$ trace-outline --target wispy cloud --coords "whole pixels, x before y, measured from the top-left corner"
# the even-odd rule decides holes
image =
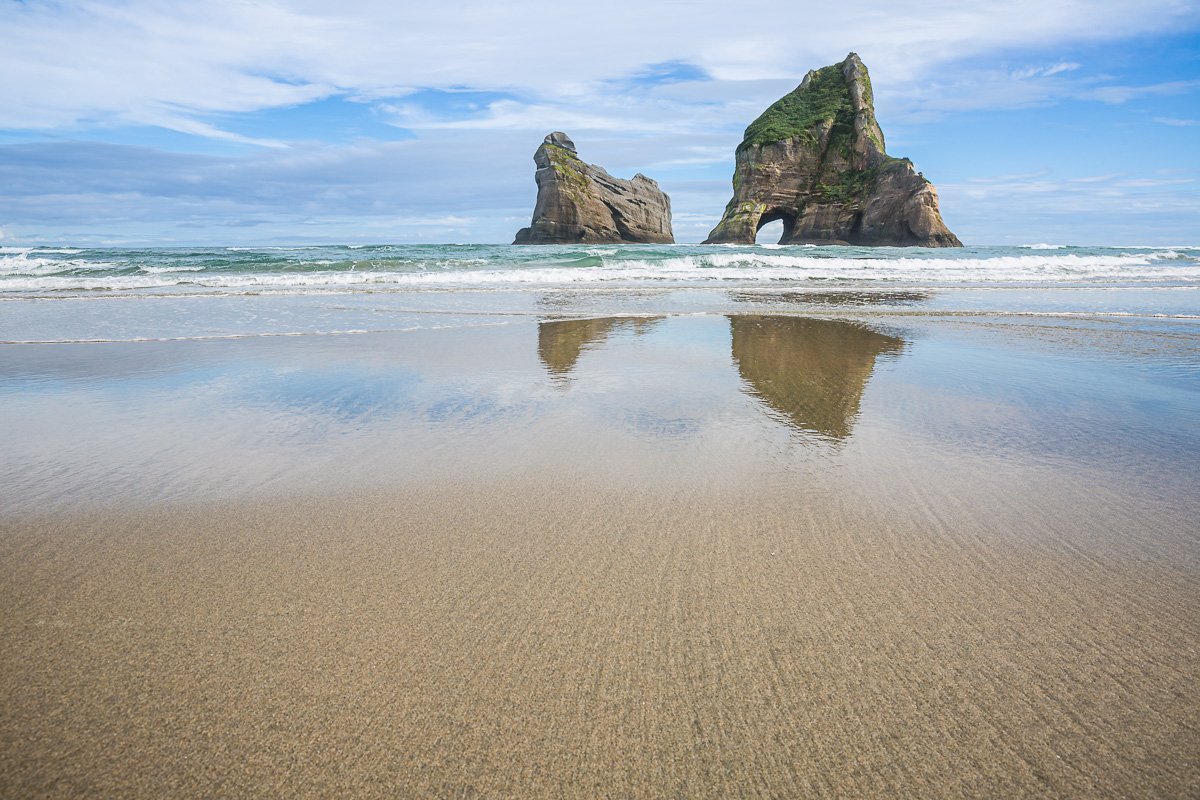
[[[1049,170],[1040,170],[1035,172],[1008,174],[993,176],[968,178],[968,182],[974,184],[1011,184],[1018,181],[1024,181],[1043,177],[1049,174]]]
[[[0,147],[0,181],[8,190],[0,195],[0,220],[15,231],[57,230],[80,242],[107,239],[118,229],[128,239],[194,241],[215,235],[232,243],[290,239],[399,241],[441,239],[508,241],[513,231],[495,218],[531,209],[534,191],[529,151],[522,137],[494,137],[488,151],[463,141],[458,134],[448,134],[436,143],[377,142],[338,147],[298,147],[219,157],[158,151],[143,147],[70,142]]]
[[[1196,175],[1158,176],[1132,175],[1124,173],[1058,177],[1048,171],[1032,174],[975,178],[959,183],[946,183],[938,186],[946,221],[962,238],[979,240],[988,220],[1004,216],[1006,233],[985,239],[998,242],[1049,241],[1112,243],[1178,241],[1200,225],[1200,181]],[[1081,224],[1081,220],[1100,221],[1100,225]]]
[[[196,119],[169,114],[137,116],[132,121],[164,128],[168,130],[214,139],[271,148],[288,148],[288,143],[279,140],[246,136],[221,129],[211,124]]]
[[[1184,94],[1200,88],[1200,80],[1181,80],[1138,86],[1126,86],[1122,85],[1097,87],[1085,93],[1084,97],[1111,104],[1121,104],[1136,99],[1153,96],[1163,96]]]
[[[1189,127],[1200,126],[1200,120],[1192,119],[1185,119],[1166,117],[1155,117],[1154,121],[1160,124],[1175,127]]]
[[[1107,173],[1107,174],[1068,178],[1069,183],[1083,184],[1102,183],[1107,182],[1124,177],[1127,173]],[[1041,174],[1049,174],[1048,171]]]
[[[389,123],[398,127],[411,130],[499,130],[540,131],[558,129],[599,131],[662,130],[662,125],[618,115],[606,115],[572,107],[568,104],[529,103],[507,100],[492,102],[477,113],[452,115],[431,113],[428,109],[415,104],[382,104],[379,109]]]
[[[1176,186],[1194,185],[1198,183],[1197,178],[1188,176],[1162,177],[1133,176],[1125,173],[1115,173],[1103,175],[1054,178],[1049,170],[1036,173],[968,179],[965,183],[948,185],[953,191],[962,192],[974,197],[994,197],[998,193],[1010,196],[1025,194],[1043,194],[1048,192],[1063,196],[1076,196],[1086,198],[1111,197],[1116,194],[1127,195],[1127,190],[1151,189]]]
[[[1011,77],[1017,80],[1024,80],[1036,77],[1050,77],[1061,73],[1073,71],[1080,68],[1081,64],[1073,62],[1060,62],[1055,64],[1043,66],[1028,66],[1011,72]]]
[[[1073,62],[1061,62],[1044,70],[1042,74],[1046,76],[1052,76],[1064,72],[1074,71],[1080,68],[1081,64]]]

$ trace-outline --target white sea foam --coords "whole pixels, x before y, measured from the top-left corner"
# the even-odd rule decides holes
[[[23,246],[0,246],[0,254],[18,254],[27,253],[35,251],[40,254],[63,254],[72,255],[82,253],[82,250],[73,248],[62,248]]]
[[[877,285],[921,283],[931,285],[1050,285],[1073,282],[1097,285],[1130,285],[1200,281],[1200,260],[1193,254],[1170,249],[1108,249],[1098,253],[1060,252],[1047,245],[1028,245],[1008,256],[983,253],[893,254],[881,258],[796,247],[706,248],[701,252],[660,251],[660,257],[610,246],[586,248],[587,260],[581,262],[577,253],[570,253],[568,263],[542,257],[545,251],[527,250],[515,264],[509,250],[493,257],[448,258],[416,252],[407,257],[349,262],[324,258],[299,261],[291,258],[257,268],[252,263],[215,270],[196,262],[174,263],[150,253],[133,261],[111,262],[74,257],[66,252],[48,255],[31,248],[11,248],[0,256],[0,292],[132,292],[160,290],[178,293],[331,290],[383,291],[410,287],[485,288],[492,287],[605,285],[715,287]],[[271,248],[225,248],[233,251]]]
[[[591,267],[523,266],[504,269],[422,270],[355,269],[302,272],[205,273],[204,268],[192,265],[141,267],[138,274],[97,275],[98,263],[31,258],[26,254],[0,259],[0,291],[129,291],[163,289],[208,291],[215,290],[361,289],[365,290],[412,287],[496,287],[585,285],[738,286],[802,284],[818,281],[825,285],[906,282],[960,285],[978,284],[1091,282],[1136,284],[1151,281],[1200,281],[1200,263],[1168,251],[1098,255],[1051,254],[984,258],[817,258],[792,254],[718,252],[653,260],[618,260]],[[89,274],[55,274],[85,266]]]
[[[1057,250],[1066,248],[1068,245],[1041,243],[1030,244],[1022,245],[1023,248],[1034,250]]]
[[[149,274],[167,274],[189,272],[202,272],[206,268],[202,266],[149,266],[143,265],[138,268],[143,272]]]
[[[0,277],[9,276],[28,276],[45,275],[75,270],[92,270],[101,271],[110,270],[114,266],[111,262],[74,259],[47,258],[35,254],[30,249],[19,252],[0,255]],[[6,282],[0,285],[8,285]]]

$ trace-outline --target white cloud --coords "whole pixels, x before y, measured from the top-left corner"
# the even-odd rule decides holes
[[[1057,177],[1047,171],[1030,174],[976,178],[958,183],[938,184],[942,210],[948,225],[964,240],[1012,243],[1027,241],[1085,241],[1098,244],[1135,242],[1148,243],[1175,241],[1200,224],[1200,183],[1195,176],[1149,177],[1119,173],[1102,175]],[[1005,219],[1004,232],[998,236],[988,223],[997,218]]]
[[[370,221],[375,227],[415,227],[464,226],[473,224],[478,220],[474,217],[469,217],[451,214],[432,217],[407,217],[385,218]]]
[[[544,132],[552,130],[581,131],[632,134],[689,134],[728,124],[729,107],[722,103],[693,103],[679,102],[655,90],[637,94],[609,95],[601,94],[557,98],[555,102],[529,102],[507,99],[493,101],[466,115],[460,110],[439,115],[416,103],[381,103],[376,108],[387,123],[405,129],[421,131],[448,130],[498,130]]]
[[[1080,68],[1081,64],[1073,62],[1061,62],[1044,70],[1043,74],[1046,76],[1052,76],[1064,72],[1073,71]]]
[[[335,6],[314,0],[251,3],[229,0],[193,4],[156,0],[79,0],[62,3],[16,3],[0,4],[5,45],[0,51],[0,129],[52,129],[84,124],[174,120],[289,106],[337,94],[361,98],[399,97],[417,87],[517,90],[537,101],[532,109],[585,106],[605,80],[638,73],[646,64],[673,61],[693,64],[720,81],[796,80],[812,66],[833,62],[854,48],[886,83],[900,84],[928,77],[941,64],[999,49],[1098,40],[1173,29],[1197,22],[1197,10],[1174,0],[1146,0],[1137,4],[1107,0],[1075,4],[1022,0],[1001,4],[980,0],[933,0],[914,12],[899,13],[883,1],[804,8],[803,24],[764,25],[764,17],[729,2],[664,3],[618,0],[602,4],[561,0],[550,7],[539,0],[464,0],[453,7],[380,0],[343,0]],[[511,126],[522,109],[497,109],[491,119],[495,127]],[[1076,69],[1074,62],[1059,62],[1038,68],[1043,79]],[[230,138],[218,125],[196,133]]]
[[[542,103],[525,103],[509,100],[500,100],[489,104],[478,114],[466,117],[458,115],[439,116],[416,104],[382,104],[379,108],[389,124],[412,130],[500,130],[545,131],[553,129],[603,131],[653,130],[661,127],[661,123],[616,115],[606,115],[584,108],[573,107],[569,104],[553,105]]]
[[[958,69],[900,86],[892,86],[890,91],[877,92],[879,113],[889,119],[912,122],[925,122],[938,119],[950,113],[980,110],[993,111],[1047,106],[1065,99],[1087,99],[1111,102],[1111,98],[1123,93],[1133,98],[1139,90],[1131,87],[1106,87],[1099,85],[1106,79],[1102,77],[1069,75],[1081,66],[1073,62],[1062,62],[1047,66],[1040,65],[1009,69],[999,67]],[[1180,84],[1177,91],[1185,91],[1187,87]]]
[[[1011,77],[1017,80],[1023,80],[1036,77],[1050,77],[1064,72],[1068,72],[1076,70],[1080,68],[1081,64],[1073,62],[1061,62],[1047,66],[1029,66],[1016,70],[1011,73]]]
[[[1011,184],[1018,181],[1023,181],[1043,177],[1049,174],[1049,170],[1041,170],[1034,172],[1009,174],[994,176],[969,178],[967,183],[978,184]]]
[[[127,240],[197,242],[215,238],[232,243],[292,240],[390,241],[439,240],[509,241],[517,227],[502,220],[510,215],[528,216],[535,196],[531,152],[523,136],[494,135],[487,149],[457,133],[449,132],[432,141],[366,142],[343,146],[310,145],[221,157],[157,151],[148,148],[76,142],[0,146],[0,184],[9,188],[0,195],[0,217],[23,232],[58,231],[53,239],[95,243],[119,231]]]
[[[978,199],[986,198],[1010,200],[1019,196],[1052,195],[1058,198],[1075,198],[1080,202],[1091,202],[1098,198],[1128,197],[1146,194],[1140,190],[1196,186],[1199,182],[1197,178],[1184,175],[1152,177],[1131,175],[1127,173],[1111,173],[1100,175],[1065,177],[1054,177],[1050,169],[1031,173],[969,178],[965,182],[939,185],[939,194],[963,195]],[[1193,191],[1187,203],[1195,203],[1195,195]],[[1172,194],[1172,203],[1184,195]]]
[[[1106,173],[1108,174],[1090,176],[1078,177],[1067,179],[1073,183],[1101,183],[1110,181],[1119,178],[1124,177],[1126,173]]]
[[[1188,92],[1200,86],[1200,80],[1186,80],[1182,81],[1173,81],[1141,86],[1102,86],[1091,90],[1084,95],[1087,99],[1093,99],[1110,104],[1121,104],[1134,99],[1151,96],[1177,95]]]
[[[223,130],[206,122],[170,114],[162,115],[139,115],[133,120],[143,123],[175,131],[209,138],[273,148],[287,148],[288,144],[279,140],[251,137]]]
[[[1163,117],[1155,117],[1154,121],[1161,124],[1174,127],[1189,127],[1200,126],[1200,120]]]

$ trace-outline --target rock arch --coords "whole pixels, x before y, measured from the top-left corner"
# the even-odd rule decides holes
[[[843,62],[809,72],[798,88],[772,105],[748,127],[736,153],[733,197],[705,243],[753,244],[766,215],[788,215],[794,220],[781,244],[801,243],[947,247],[962,245],[941,219],[935,187],[906,159],[892,157],[885,153],[883,134],[875,118],[871,83],[865,66],[853,52]]]
[[[796,215],[785,208],[776,207],[765,210],[759,215],[754,227],[755,241],[759,232],[766,226],[777,221],[783,221],[783,233],[778,243],[785,243],[793,237],[796,223]]]

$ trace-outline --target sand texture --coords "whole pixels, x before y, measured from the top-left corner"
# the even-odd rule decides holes
[[[1176,798],[1200,796],[1200,338],[1192,321],[909,317],[859,322],[780,316],[698,314],[589,319],[521,318],[363,335],[0,346],[0,417],[0,475],[0,797],[859,798]]]
[[[24,522],[1,539],[3,635],[0,783],[5,796],[333,796],[536,797],[1060,796],[1184,797],[1200,787],[1195,563],[1178,564],[1178,550],[1133,547],[1120,534],[1180,524],[1167,513],[1145,517],[1112,497],[1091,495],[1093,508],[1030,488],[1019,509],[988,518],[1004,504],[999,493],[957,503],[911,486],[911,513],[881,513],[881,503],[797,492],[794,497],[680,496],[519,484],[217,509],[180,509]],[[1039,542],[1014,544],[1006,527],[1019,518]]]

